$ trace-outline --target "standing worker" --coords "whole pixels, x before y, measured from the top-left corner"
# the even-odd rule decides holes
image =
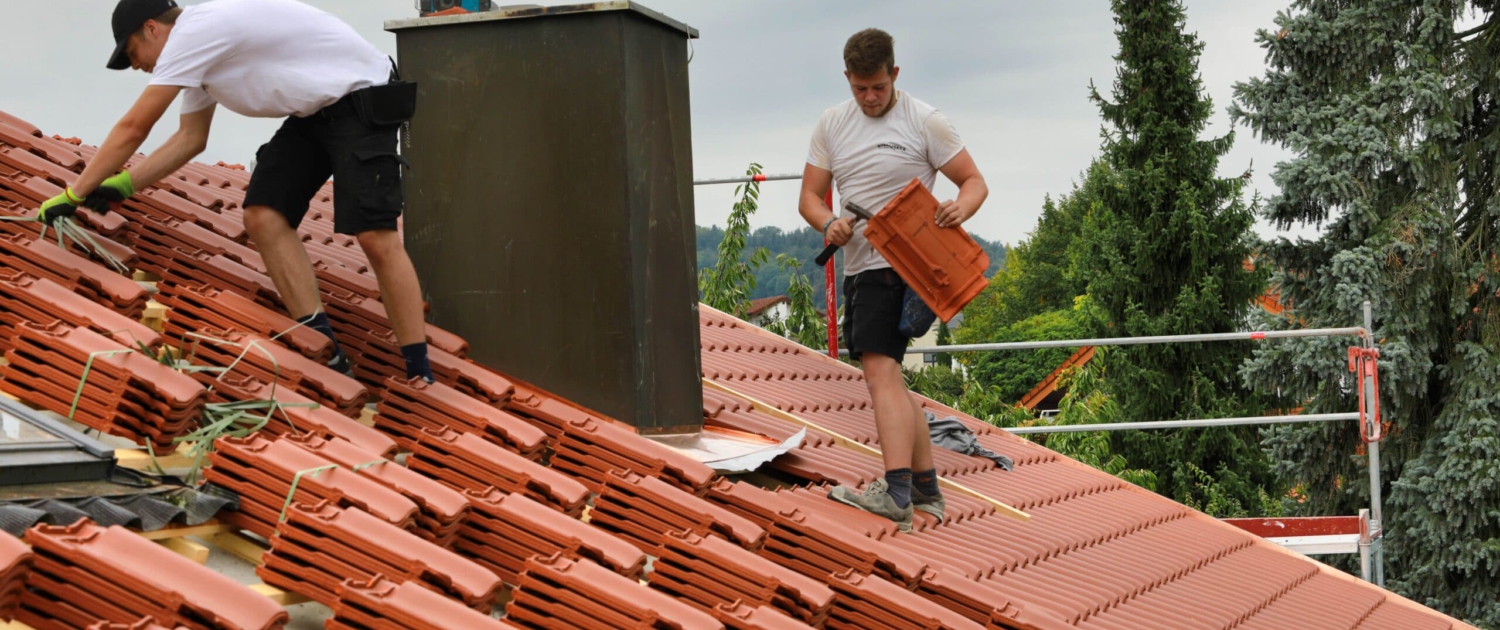
[[[218,0],[180,9],[174,0],[120,0],[111,20],[116,45],[107,65],[112,70],[138,69],[154,75],[136,103],[115,126],[91,162],[64,193],[43,203],[38,217],[47,222],[75,213],[80,204],[105,213],[109,202],[120,202],[179,169],[205,149],[217,104],[245,116],[287,119],[269,142],[261,147],[244,202],[243,220],[291,316],[334,339],[335,356],[329,367],[352,375],[350,365],[323,310],[315,272],[296,229],[309,209],[309,202],[331,175],[334,180],[335,232],[355,235],[377,278],[383,302],[405,359],[407,376],[431,379],[418,279],[396,228],[404,204],[400,169],[405,160],[397,154],[397,129],[415,107],[415,86],[396,80],[394,62],[336,17],[296,0]],[[121,171],[181,91],[184,95],[178,131],[130,172]]]
[[[802,218],[845,251],[845,294],[844,339],[852,358],[860,363],[872,399],[886,474],[859,492],[842,485],[829,493],[829,498],[896,521],[904,532],[910,529],[914,507],[945,520],[945,503],[939,488],[925,415],[906,389],[900,363],[910,339],[899,331],[907,285],[863,236],[864,225],[851,216],[837,217],[823,201],[835,177],[841,198],[878,213],[915,177],[931,190],[938,171],[959,187],[958,198],[941,203],[934,222],[941,227],[957,227],[975,214],[988,195],[988,187],[949,119],[935,108],[894,88],[900,69],[894,64],[893,37],[875,28],[853,34],[844,47],[845,74],[854,98],[825,111],[817,123],[803,176],[799,210]]]

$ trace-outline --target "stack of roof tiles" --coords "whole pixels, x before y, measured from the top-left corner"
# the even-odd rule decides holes
[[[23,271],[35,276],[48,278],[101,305],[117,310],[130,317],[137,318],[143,314],[148,301],[147,292],[140,285],[99,263],[62,248],[57,247],[55,243],[16,233],[0,233],[0,266]]]
[[[85,226],[90,224],[89,219],[97,219],[97,215],[86,215],[83,225],[74,224],[88,234],[95,244],[121,264],[133,267],[139,260],[133,249],[124,244],[111,239]],[[24,221],[8,219],[0,222],[0,233],[29,238],[39,239],[45,236],[48,242],[56,243],[56,232],[49,227],[35,221]],[[0,183],[0,216],[24,218],[35,217],[35,204],[23,204],[5,200],[5,191]],[[98,264],[109,264],[106,258],[91,250],[82,243],[66,239],[63,247],[69,252]],[[0,160],[7,155],[6,150],[0,150]]]
[[[590,412],[581,408],[562,398],[530,384],[511,380],[512,387],[510,395],[501,400],[491,397],[492,402],[517,415],[531,420],[548,435],[549,440],[554,442],[560,438],[565,427],[572,423],[582,423],[589,420],[603,421]]]
[[[30,548],[19,539],[8,535],[0,535],[0,621],[14,621],[18,610],[26,579],[33,566],[33,555]]]
[[[7,390],[29,404],[67,416],[87,426],[148,445],[159,454],[176,449],[175,439],[191,431],[208,398],[203,387],[192,379],[112,339],[83,328],[74,328],[58,321],[44,328],[28,322],[17,326],[11,349],[5,355],[9,364],[0,369]]]
[[[216,441],[205,476],[207,481],[235,492],[240,498],[238,509],[221,514],[221,520],[269,539],[276,530],[278,520],[290,500],[312,503],[322,500],[341,507],[355,507],[402,529],[415,529],[417,506],[409,498],[371,478],[357,473],[317,454],[291,443],[257,434],[244,438],[222,437]]]
[[[375,419],[375,426],[392,437],[406,450],[414,450],[423,429],[438,431],[449,429],[475,434],[492,443],[534,461],[540,460],[546,444],[546,434],[527,421],[441,383],[429,383],[422,377],[410,379],[392,377],[387,382]]]
[[[280,441],[305,449],[341,466],[356,471],[378,483],[399,493],[418,506],[414,532],[419,536],[444,548],[450,548],[465,528],[471,512],[470,502],[463,494],[435,480],[385,459],[341,438],[325,438],[308,434],[297,436],[281,436]]]
[[[325,623],[326,630],[372,630],[397,627],[407,630],[508,630],[516,627],[471,609],[411,582],[397,583],[378,575],[369,581],[347,580],[338,587],[338,599],[332,608],[335,615]]]
[[[341,509],[325,502],[314,505],[294,503],[290,506],[256,572],[266,583],[302,595],[331,607],[338,603],[338,587],[346,579],[369,580],[380,574],[393,581],[415,583],[483,612],[489,612],[502,586],[501,580],[487,569],[383,520],[358,509]]]
[[[807,497],[809,501],[802,503],[789,496],[764,490],[744,483],[722,480],[709,491],[710,500],[768,529],[767,542],[759,554],[776,563],[817,579],[851,568],[861,573],[877,575],[907,588],[915,588],[927,566],[924,561],[871,536],[856,527],[868,514],[816,497]]]
[[[323,296],[329,317],[353,365],[357,376],[372,387],[383,387],[389,378],[406,378],[404,362],[384,307],[375,296],[358,295],[334,286],[323,286]],[[467,343],[460,337],[431,325],[426,324],[426,341],[434,348],[462,358],[467,353]]]
[[[279,296],[258,253],[249,247],[194,223],[163,216],[150,210],[131,214],[130,231],[133,237],[133,247],[140,257],[139,269],[155,275],[170,283],[189,286],[200,285],[229,288],[268,306],[279,304]],[[127,202],[126,207],[136,207],[140,202]]]
[[[745,518],[673,486],[657,478],[616,470],[608,474],[590,513],[592,523],[632,541],[645,551],[655,549],[672,532],[685,531],[704,536],[719,536],[747,549],[759,550],[765,541],[766,533],[764,529]]]
[[[581,516],[589,498],[589,490],[568,476],[487,441],[477,435],[450,430],[439,432],[424,430],[415,449],[408,459],[408,466],[456,489],[484,492],[493,487],[508,493],[524,495],[542,504],[576,518]]]
[[[333,341],[320,332],[297,322],[283,313],[260,304],[236,292],[204,286],[188,286],[171,283],[161,283],[158,300],[172,311],[165,330],[173,340],[188,340],[191,334],[201,330],[248,332],[275,339],[279,343],[301,353],[308,358],[326,364],[333,356]]]
[[[514,584],[526,561],[534,556],[548,557],[559,554],[570,559],[587,559],[630,579],[639,580],[643,575],[648,555],[635,546],[585,522],[547,508],[524,496],[491,489],[482,493],[467,493],[475,511],[467,520],[459,541],[455,543],[454,550],[490,569],[508,583]]]
[[[828,583],[838,594],[834,608],[826,626],[829,630],[862,630],[870,628],[906,628],[930,630],[982,630],[984,626],[968,619],[957,613],[927,600],[918,595],[882,579],[857,573],[852,568],[828,578]]]
[[[725,625],[726,630],[804,630],[814,627],[791,618],[768,606],[753,607],[747,604],[737,602],[735,603],[717,605],[711,612],[714,617]]]
[[[24,322],[44,324],[59,320],[70,326],[90,329],[129,347],[155,348],[162,343],[162,338],[157,332],[131,318],[89,300],[50,279],[36,277],[21,271],[0,268],[0,353],[11,348],[16,326]]]
[[[644,476],[657,478],[700,496],[716,477],[716,473],[706,465],[684,454],[650,440],[642,438],[627,428],[609,421],[591,418],[564,423],[551,461],[553,467],[566,472],[583,481],[594,491],[599,491],[611,471],[624,470]]]
[[[267,421],[261,432],[273,435],[313,435],[326,438],[336,437],[346,439],[371,454],[380,457],[394,457],[398,447],[393,440],[378,431],[336,411],[321,406],[286,387],[278,387],[248,376],[225,376],[221,379],[207,372],[198,372],[196,378],[213,388],[212,395],[214,402],[225,403],[240,401],[274,401],[280,405],[273,411],[263,410],[258,413],[268,414]]]
[[[675,598],[586,560],[572,560],[559,555],[547,558],[537,557],[528,560],[507,609],[507,619],[517,627],[545,630],[556,628],[670,628],[676,630],[721,630],[724,626],[709,614]]]
[[[88,630],[187,630],[187,626],[178,626],[171,628],[158,624],[154,617],[148,616],[134,623],[113,623],[105,621],[101,621],[88,627]]]
[[[27,541],[32,545],[35,561],[22,597],[19,620],[37,630],[85,629],[101,620],[116,623],[135,623],[149,615],[165,626],[186,625],[196,628],[232,630],[268,630],[284,627],[290,616],[280,605],[234,581],[121,527],[101,528],[86,518],[66,527],[39,525],[27,532]]]
[[[834,592],[822,581],[804,576],[721,539],[684,532],[667,535],[657,551],[649,581],[651,586],[708,609],[740,603],[753,607],[769,607],[813,627],[823,627],[833,606]]]
[[[368,390],[356,380],[258,334],[203,329],[184,343],[187,359],[195,365],[206,365],[229,369],[227,374],[249,376],[265,383],[275,383],[292,389],[311,401],[350,417],[358,417],[363,411],[369,396]]]

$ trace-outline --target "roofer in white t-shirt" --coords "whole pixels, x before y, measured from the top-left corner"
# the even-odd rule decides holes
[[[333,176],[336,232],[355,235],[378,281],[382,298],[406,362],[407,376],[431,379],[418,278],[396,227],[403,207],[402,158],[397,152],[397,129],[415,106],[415,86],[396,80],[394,62],[336,17],[296,0],[217,0],[180,9],[173,0],[119,0],[112,19],[116,46],[107,67],[116,70],[134,68],[153,74],[149,86],[114,128],[85,170],[63,194],[42,204],[40,218],[50,222],[83,206],[102,212],[177,170],[205,149],[217,105],[246,116],[286,119],[272,139],[260,149],[242,210],[245,224],[291,316],[333,338],[333,330],[322,308],[315,272],[296,230],[317,191]],[[130,172],[120,172],[180,93],[183,97],[179,130]],[[352,374],[348,359],[335,339],[335,356],[329,367]]]
[[[845,75],[854,98],[825,111],[814,130],[798,208],[806,221],[844,249],[844,341],[853,359],[860,361],[872,399],[886,474],[859,492],[843,485],[828,493],[831,499],[895,520],[903,531],[910,529],[914,508],[945,519],[945,503],[938,486],[926,416],[906,389],[900,361],[910,340],[898,330],[907,286],[863,236],[864,224],[851,216],[837,217],[823,201],[834,179],[841,198],[878,213],[915,177],[931,190],[939,171],[960,188],[957,199],[942,202],[934,222],[943,227],[957,227],[975,214],[988,195],[988,187],[948,118],[931,106],[895,89],[899,68],[894,64],[893,39],[884,30],[868,29],[851,36],[844,49]]]

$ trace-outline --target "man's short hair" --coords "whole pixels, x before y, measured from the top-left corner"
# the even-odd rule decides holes
[[[856,76],[869,77],[877,74],[883,69],[888,73],[893,72],[895,65],[894,59],[893,38],[888,32],[874,28],[870,28],[861,31],[850,37],[844,49],[844,60],[848,71]]]
[[[172,7],[152,20],[165,25],[175,25],[178,18],[182,13],[184,9],[181,7]]]

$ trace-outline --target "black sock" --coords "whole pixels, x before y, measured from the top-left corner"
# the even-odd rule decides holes
[[[408,379],[420,376],[430,381],[434,380],[429,361],[427,343],[423,342],[402,346],[401,351],[405,362],[406,372]]]
[[[898,507],[903,509],[911,505],[910,496],[913,472],[910,468],[903,468],[886,471],[885,478],[889,487],[889,493],[895,501]]]
[[[912,481],[915,488],[924,495],[930,496],[934,496],[940,493],[938,482],[938,477],[934,468],[926,471],[917,471],[912,473]]]
[[[341,349],[337,340],[326,312],[320,310],[319,312],[297,319],[298,322],[308,327],[323,333],[333,342],[335,356],[341,353]]]

